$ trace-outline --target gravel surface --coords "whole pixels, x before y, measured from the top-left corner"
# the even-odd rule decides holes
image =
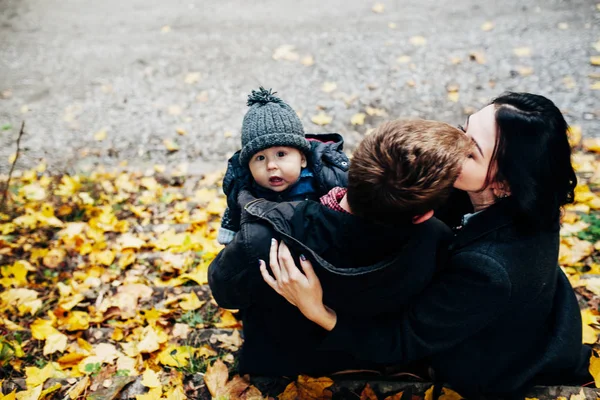
[[[247,93],[261,85],[274,88],[302,117],[307,132],[339,132],[345,136],[350,151],[365,132],[387,118],[422,117],[456,124],[505,90],[536,92],[550,97],[565,113],[569,123],[580,125],[585,137],[600,136],[600,91],[590,87],[600,82],[600,67],[591,65],[590,57],[600,55],[600,7],[597,0],[518,0],[492,1],[459,0],[381,1],[384,10],[372,11],[376,1],[354,0],[260,0],[254,1],[108,0],[96,1],[0,0],[0,173],[7,172],[21,120],[27,121],[19,168],[32,167],[44,158],[52,172],[86,169],[96,164],[148,167],[159,163],[172,167],[186,162],[196,171],[225,167],[225,159],[240,146],[240,132]],[[363,125],[352,125],[351,118],[370,107],[386,111],[385,115],[367,115]],[[333,118],[327,126],[315,125],[310,119],[321,111]],[[180,149],[169,152],[164,140],[171,140]],[[328,94],[323,88],[325,81],[337,84]],[[449,90],[458,93],[458,99],[449,99]],[[284,59],[273,59],[278,52]]]

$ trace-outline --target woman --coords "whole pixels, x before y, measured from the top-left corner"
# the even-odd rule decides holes
[[[298,270],[285,244],[271,246],[270,265],[274,278],[268,273],[265,263],[261,261],[261,271],[266,282],[311,320],[329,331],[322,344],[322,349],[347,351],[357,357],[376,362],[406,363],[427,357],[436,379],[450,384],[462,393],[474,397],[484,394],[513,395],[534,384],[582,383],[591,380],[587,371],[591,349],[581,344],[581,318],[576,298],[567,278],[558,266],[560,207],[573,201],[576,177],[570,162],[570,148],[567,138],[567,124],[558,108],[546,97],[525,93],[507,93],[468,118],[463,131],[473,141],[475,150],[465,163],[454,186],[469,195],[473,213],[465,215],[456,235],[447,265],[427,288],[402,313],[382,315],[370,320],[356,316],[338,314],[323,304],[320,283],[308,261],[300,260],[304,275]]]

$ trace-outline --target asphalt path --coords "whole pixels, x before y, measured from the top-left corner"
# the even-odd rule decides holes
[[[590,57],[600,55],[600,7],[597,0],[537,0],[525,1],[425,0],[415,1],[383,0],[379,9],[373,0],[232,0],[214,1],[102,0],[0,0],[0,173],[7,172],[21,120],[27,121],[19,168],[32,167],[44,159],[51,171],[59,172],[90,168],[96,165],[146,167],[154,165],[185,166],[197,171],[224,167],[226,158],[240,147],[240,132],[247,93],[261,85],[275,90],[300,114],[307,132],[339,132],[345,136],[349,151],[369,129],[388,118],[415,117],[442,120],[454,125],[504,91],[526,91],[547,95],[563,110],[569,123],[580,126],[584,136],[600,136],[600,91],[591,87],[600,81],[600,67],[591,65]],[[333,120],[321,127],[311,121],[320,111]],[[367,113],[364,123],[355,117],[359,113]]]

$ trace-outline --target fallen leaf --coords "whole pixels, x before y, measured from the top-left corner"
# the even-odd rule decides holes
[[[298,61],[300,57],[298,53],[295,50],[295,46],[286,44],[279,47],[273,52],[272,58],[275,60]]]
[[[311,120],[314,124],[322,126],[327,125],[332,122],[333,118],[323,112],[320,112],[320,113],[316,115],[311,117]]]
[[[141,383],[145,386],[149,388],[154,388],[161,387],[161,383],[160,381],[159,374],[154,371],[150,369],[146,369],[143,373]]]
[[[375,13],[383,13],[385,8],[385,7],[383,3],[375,3],[372,7],[372,11]]]
[[[477,51],[473,51],[469,53],[469,58],[471,61],[475,61],[479,64],[484,64],[486,63],[486,59],[484,53],[482,52]]]
[[[522,76],[527,76],[532,75],[534,71],[532,67],[526,67],[520,66],[522,67],[517,67],[517,69],[518,73]]]
[[[397,28],[397,24],[393,22],[389,22],[388,25],[389,28],[391,29],[395,29]]]
[[[201,77],[201,73],[199,72],[190,72],[188,73],[187,73],[184,79],[184,82],[187,84],[193,84],[197,83],[200,79]]]
[[[365,113],[358,113],[354,115],[353,115],[351,119],[351,124],[354,125],[363,125],[365,121],[366,115]]]
[[[464,399],[462,396],[453,390],[445,387],[442,388],[442,393],[439,397],[438,400],[459,400]]]
[[[331,379],[326,377],[314,378],[302,375],[300,375],[295,382],[288,384],[283,393],[278,396],[278,400],[294,400],[301,399],[328,400],[332,398],[332,392],[326,389],[335,383]]]
[[[224,387],[228,379],[228,370],[226,365],[220,360],[216,360],[213,364],[208,367],[204,376],[204,381],[210,393],[213,397],[217,396],[218,389]]]
[[[401,55],[403,56],[398,57],[396,61],[401,64],[406,64],[410,62],[411,61],[411,57],[407,55]]]
[[[569,24],[564,22],[560,22],[562,23],[558,23],[558,28],[561,30],[567,30],[569,28]]]
[[[600,66],[600,56],[592,56],[591,55],[590,60],[591,65],[598,66]]]
[[[172,140],[170,139],[166,139],[163,141],[164,145],[169,152],[175,152],[179,150],[180,149],[178,144]]]
[[[360,396],[360,400],[378,400],[378,398],[373,390],[369,384],[368,385],[368,382],[362,391]]]
[[[107,135],[107,131],[105,129],[101,129],[103,130],[100,130],[94,134],[94,140],[98,141],[102,141],[106,139]]]
[[[315,62],[313,56],[311,55],[307,55],[309,56],[306,56],[301,59],[301,63],[306,66],[310,66],[314,65]]]
[[[514,48],[513,51],[514,54],[519,57],[527,57],[531,55],[531,49],[528,47],[517,47],[519,48]]]
[[[493,22],[489,21],[487,21],[481,25],[481,30],[487,32],[493,30],[495,25],[494,24]]]
[[[331,82],[327,81],[325,82],[324,82],[321,88],[322,91],[326,93],[330,93],[336,90],[337,89],[337,85],[335,82]]]
[[[589,371],[593,378],[594,378],[595,384],[596,387],[600,387],[600,358],[596,357],[594,352],[591,357],[590,360]]]
[[[567,133],[569,138],[569,142],[571,146],[571,147],[575,147],[579,145],[581,143],[582,137],[582,130],[580,125],[571,125],[568,130]]]
[[[409,41],[413,46],[423,46],[427,43],[427,39],[425,37],[421,36],[414,36],[410,38]]]

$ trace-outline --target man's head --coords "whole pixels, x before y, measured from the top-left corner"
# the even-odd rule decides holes
[[[383,223],[391,223],[412,221],[438,207],[446,200],[465,160],[472,148],[472,143],[460,130],[442,122],[419,120],[398,120],[384,123],[362,141],[354,152],[349,172],[349,180],[347,198],[350,208],[354,214]]]

